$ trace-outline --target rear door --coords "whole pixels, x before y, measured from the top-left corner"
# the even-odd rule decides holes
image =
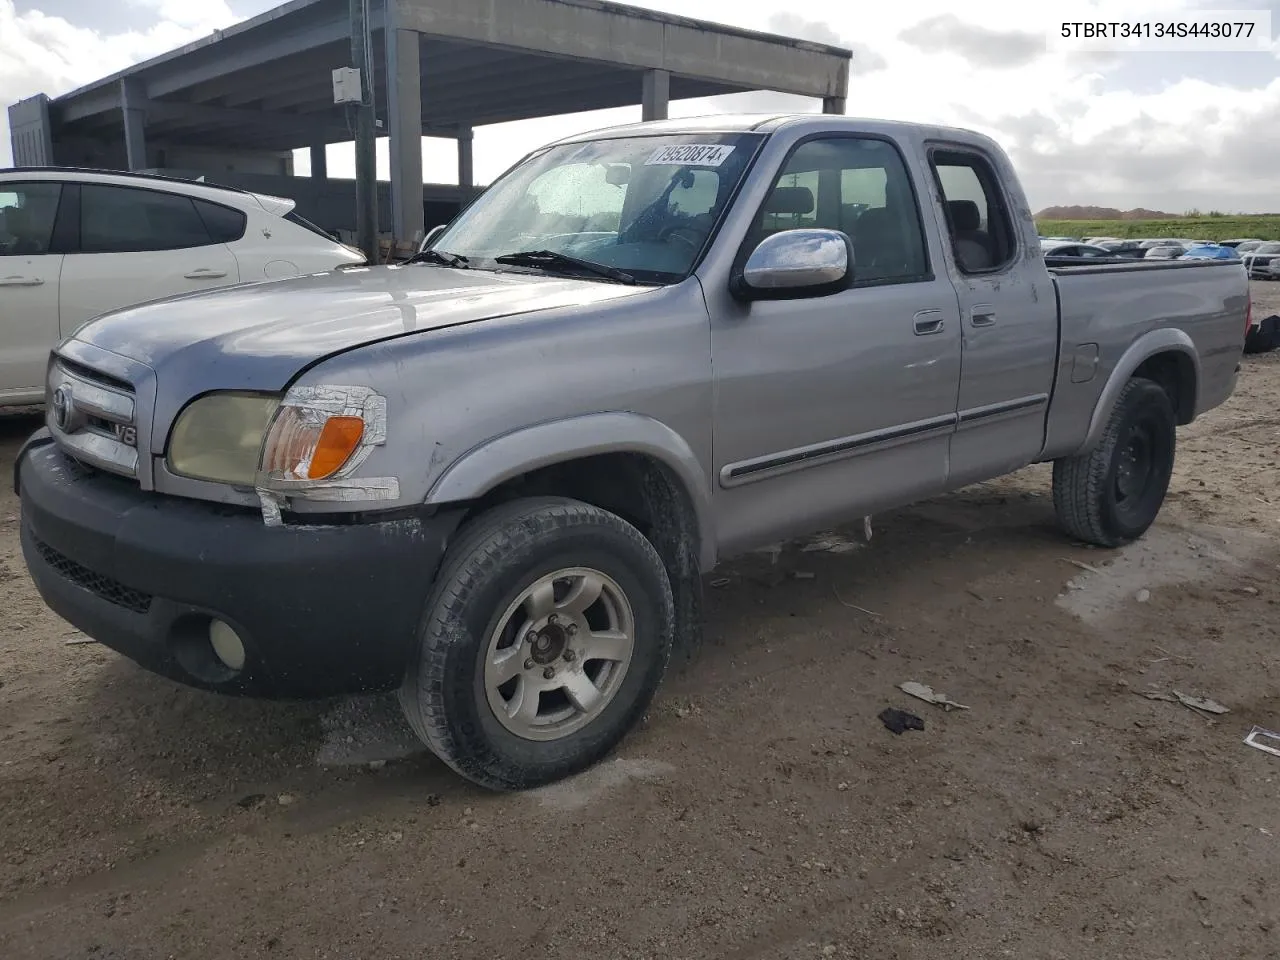
[[[47,355],[58,339],[59,282],[64,260],[57,229],[59,206],[65,189],[57,181],[0,182],[0,401],[15,401],[42,394]]]
[[[948,445],[954,426],[961,354],[956,294],[923,223],[913,179],[897,143],[872,135],[824,135],[797,143],[774,176],[774,187],[757,213],[739,256],[743,260],[766,235],[785,229],[815,227],[843,230],[854,240],[854,288],[828,296],[739,303],[723,292],[707,297],[711,313],[714,390],[714,440],[719,538],[726,552],[794,534],[939,492],[947,485]]]
[[[1048,405],[1056,367],[1059,337],[1056,296],[1040,250],[1024,236],[1011,212],[1026,205],[1013,203],[993,158],[969,145],[935,144],[929,148],[929,158],[939,194],[944,201],[943,220],[951,241],[953,274],[961,312],[962,366],[958,399],[958,424],[951,448],[951,486],[957,486],[1000,475],[1036,460],[1043,446]]]
[[[111,310],[160,298],[239,282],[239,267],[227,244],[217,241],[191,197],[142,187],[81,183],[79,249],[68,257],[63,269],[60,318],[62,335],[68,335],[86,321]]]

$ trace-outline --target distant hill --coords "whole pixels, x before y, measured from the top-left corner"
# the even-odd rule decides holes
[[[1097,221],[1101,220],[1112,221],[1144,221],[1176,219],[1179,215],[1140,208],[1124,211],[1114,208],[1095,206],[1071,205],[1073,206],[1055,206],[1044,209],[1035,215],[1036,219],[1063,221]]]

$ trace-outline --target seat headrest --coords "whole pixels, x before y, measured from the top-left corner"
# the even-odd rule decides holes
[[[874,207],[866,210],[858,217],[857,224],[860,229],[882,229],[896,223],[896,218],[887,207]]]
[[[765,212],[773,214],[790,214],[803,215],[814,211],[815,203],[813,191],[805,187],[775,187],[765,204]]]
[[[953,226],[958,231],[976,231],[981,229],[981,216],[979,208],[976,202],[969,200],[948,201],[948,209]]]

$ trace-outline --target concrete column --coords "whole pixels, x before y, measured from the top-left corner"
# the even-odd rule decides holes
[[[658,69],[645,70],[642,86],[642,121],[668,119],[670,76],[669,71]]]
[[[474,185],[473,143],[474,139],[473,129],[469,126],[463,126],[458,128],[457,137],[458,161],[458,182],[461,194],[464,202],[470,198]]]
[[[845,115],[846,111],[846,97],[823,97],[823,114]]]
[[[327,170],[327,145],[323,142],[311,144],[310,150],[311,178],[324,180],[328,178]]]
[[[145,92],[136,80],[122,79],[120,83],[120,91],[124,133],[128,169],[132,171],[148,168],[145,133]]]
[[[397,242],[417,242],[425,231],[422,152],[423,131],[419,32],[396,27],[391,18],[396,6],[389,4],[386,43],[389,145],[391,182],[392,236]]]

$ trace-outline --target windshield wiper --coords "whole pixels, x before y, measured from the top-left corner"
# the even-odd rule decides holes
[[[498,256],[493,258],[496,263],[520,266],[538,267],[550,269],[566,268],[579,272],[585,272],[627,284],[636,284],[636,279],[630,274],[616,268],[571,256],[554,251],[545,250],[519,251]]]
[[[433,263],[455,268],[466,269],[469,261],[467,257],[457,254],[453,254],[428,248],[417,253],[407,259],[404,263]]]

